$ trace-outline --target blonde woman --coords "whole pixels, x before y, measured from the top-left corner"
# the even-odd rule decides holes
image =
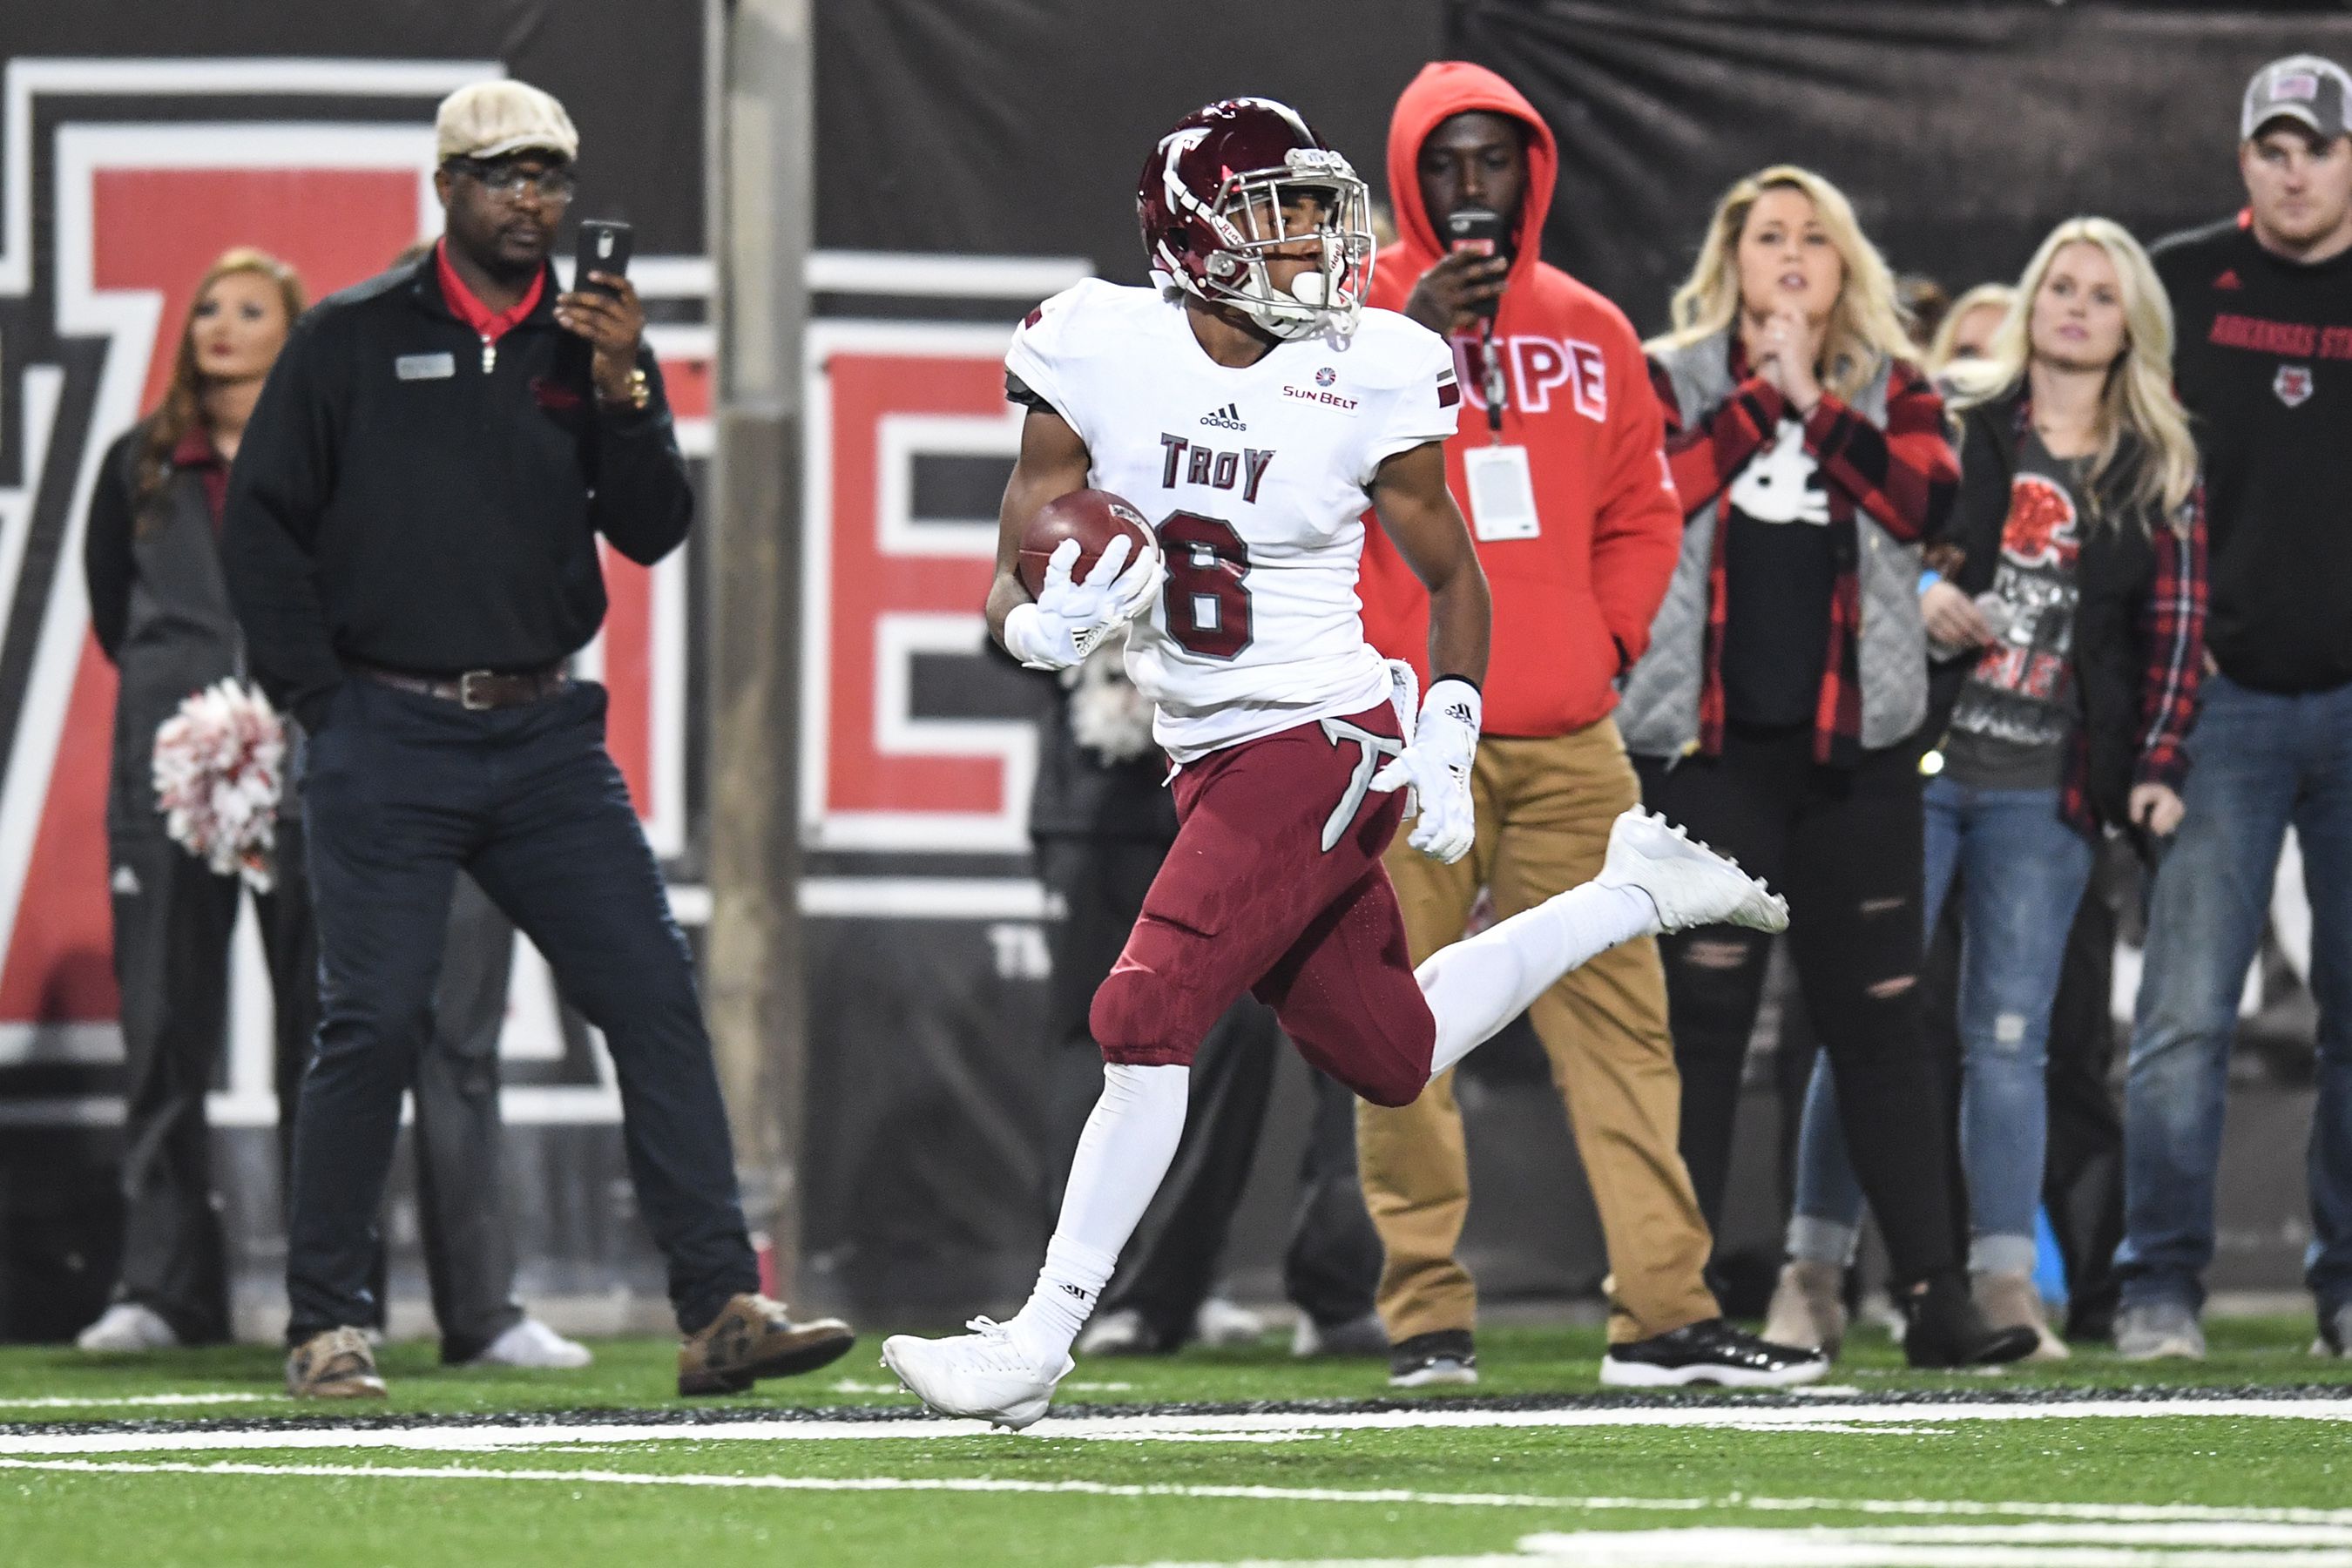
[[[1853,1158],[1888,1238],[1915,1365],[2009,1361],[2033,1349],[2032,1334],[1990,1331],[1969,1298],[1953,1218],[1947,1117],[1926,1049],[1916,981],[1922,956],[1919,731],[1928,712],[1926,642],[1916,595],[1920,539],[1941,527],[1958,481],[1938,395],[1913,363],[1890,271],[1836,188],[1808,170],[1780,165],[1738,183],[1718,204],[1691,277],[1673,299],[1674,331],[1650,346],[1654,378],[1666,409],[1668,465],[1686,521],[1679,562],[1645,656],[1631,674],[1618,718],[1652,804],[1788,894],[1791,948],[1815,1026],[1853,1115]],[[1710,1223],[1720,1214],[1745,1051],[1759,1005],[1769,944],[1753,933],[1716,926],[1663,942],[1683,1097],[1682,1151]]]
[[[2016,300],[2018,290],[2007,283],[1983,283],[1966,290],[1949,308],[1930,342],[1924,368],[1939,381],[1955,364],[1987,358],[1997,332]]]
[[[2178,826],[2203,655],[2204,545],[2196,451],[2172,388],[2170,306],[2145,252],[2122,227],[2099,217],[2062,224],[2034,255],[1985,358],[1951,371],[1965,438],[1964,480],[1950,535],[1963,557],[1952,578],[1926,586],[1922,609],[1938,645],[1967,650],[1939,670],[1939,709],[1950,712],[1937,773],[1926,787],[1927,924],[1932,929],[1957,875],[1962,896],[1958,1024],[1962,1047],[1961,1148],[1973,1233],[1969,1258],[1978,1300],[1993,1324],[2034,1330],[2042,1360],[2068,1353],[2046,1325],[2031,1279],[2045,1147],[2047,1040],[2068,932],[2092,871],[2103,826],[2160,840]],[[1805,1110],[1788,1285],[1779,1303],[1780,1327],[1799,1341],[1835,1336],[1835,1289],[1856,1237],[1862,1204],[1836,1117],[1839,1091],[1817,1067]]]

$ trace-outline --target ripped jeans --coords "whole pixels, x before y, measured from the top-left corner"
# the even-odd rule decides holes
[[[1917,979],[1922,961],[1922,798],[1916,742],[1871,751],[1852,769],[1815,763],[1810,727],[1764,729],[1729,724],[1720,755],[1643,765],[1645,801],[1785,893],[1790,904],[1789,950],[1813,1023],[1836,1078],[1847,1141],[1859,1182],[1881,1221],[1898,1286],[1959,1269],[1948,1111],[1925,1037]],[[1747,1048],[1760,1005],[1771,938],[1751,931],[1717,925],[1661,939],[1677,1063],[1683,1076],[1682,1151],[1707,1222],[1719,1229]]]
[[[1960,1145],[1971,1222],[1970,1269],[2030,1274],[2036,1257],[2035,1215],[2042,1184],[2047,1128],[2045,1074],[2050,1022],[2069,931],[2094,866],[2094,847],[2060,819],[2055,788],[1987,790],[1937,777],[1926,785],[1925,930],[1933,931],[1956,876],[1960,879],[1962,951],[1957,1001],[1962,1056]],[[1837,1094],[1825,1063],[1815,1062],[1804,1112],[1788,1251],[1793,1258],[1844,1265],[1852,1258],[1864,1205],[1837,1113]]]

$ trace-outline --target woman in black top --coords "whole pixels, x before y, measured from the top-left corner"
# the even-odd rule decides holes
[[[2032,1283],[2045,1146],[2044,1062],[2062,961],[2103,826],[2167,837],[2179,823],[2203,652],[2204,556],[2196,451],[2171,384],[2171,317],[2164,290],[2141,247],[2112,221],[2082,217],[2060,226],[2036,252],[1988,357],[1951,372],[1964,433],[1963,485],[1948,537],[1958,563],[1923,578],[1922,611],[1940,657],[1934,711],[1943,717],[1926,795],[1927,923],[1931,931],[1957,879],[1962,900],[1958,1022],[1962,1047],[1961,1144],[1972,1230],[1969,1262],[1977,1299],[1992,1323],[2034,1331],[2038,1359],[2063,1359]],[[1858,1234],[1863,1197],[1851,1173],[1831,1079],[1817,1068],[1806,1106],[1790,1256],[1775,1321],[1799,1341],[1835,1333],[1837,1291]]]
[[[122,1267],[112,1306],[79,1337],[89,1351],[135,1351],[222,1340],[229,1332],[223,1237],[213,1203],[205,1100],[226,1027],[228,947],[241,902],[239,879],[216,874],[167,837],[151,776],[155,731],[190,694],[242,671],[241,640],[224,583],[216,544],[230,465],[263,384],[305,300],[292,269],[257,249],[225,253],[199,280],[160,408],[110,447],[97,479],[84,545],[92,630],[119,675],[107,809],[114,951],[128,1070],[122,1187],[126,1206]],[[254,900],[275,995],[278,1101],[289,1109],[317,1020],[316,952],[301,871],[299,827],[280,824],[275,889]]]

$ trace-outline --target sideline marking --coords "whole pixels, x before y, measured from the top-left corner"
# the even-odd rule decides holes
[[[1413,1557],[1183,1563],[1160,1559],[1141,1568],[2347,1568],[2352,1561],[2343,1532],[2226,1525],[2175,1526],[2160,1533],[2095,1524],[2014,1528],[1976,1526],[1917,1527],[1904,1530],[1811,1528],[1774,1531],[1738,1527],[1545,1533],[1521,1538],[1514,1552]]]
[[[1399,1489],[1352,1489],[1230,1485],[1118,1484],[1071,1479],[1049,1482],[982,1478],[828,1478],[660,1473],[606,1470],[491,1469],[463,1466],[433,1467],[163,1461],[153,1462],[0,1458],[0,1469],[116,1474],[163,1473],[210,1476],[508,1480],[640,1486],[818,1491],[916,1491],[1085,1495],[1109,1498],[1160,1498],[1517,1508],[1573,1509],[1597,1500],[1510,1494],[1422,1492]],[[1702,1500],[1665,1500],[1652,1505],[1672,1510],[1709,1506]],[[1613,1500],[1634,1506],[1637,1500]]]
[[[1477,1556],[1349,1556],[1345,1559],[1226,1561],[1223,1563],[1146,1563],[1142,1568],[2348,1568],[2352,1552],[2300,1538],[2274,1542],[2234,1535],[2195,1548],[2171,1542],[2141,1548],[2088,1526],[2064,1542],[2011,1542],[1998,1531],[1961,1526],[1942,1531],[1912,1531],[1896,1539],[1878,1531],[1579,1531],[1571,1535],[1528,1535],[1516,1552],[1494,1552]]]
[[[1006,1441],[1289,1441],[1331,1432],[1485,1428],[1549,1429],[1652,1427],[1795,1434],[1864,1429],[1916,1436],[1961,1422],[2199,1418],[2260,1418],[2352,1424],[2352,1397],[2273,1399],[2225,1396],[2171,1400],[2096,1399],[2030,1404],[1942,1402],[1853,1405],[1817,1402],[1796,1405],[1708,1405],[1495,1410],[1419,1407],[1409,1410],[1054,1417]],[[697,1424],[479,1425],[393,1427],[299,1426],[231,1430],[0,1433],[0,1455],[379,1449],[469,1452],[665,1442],[927,1440],[986,1436],[993,1430],[986,1421],[910,1416],[876,1420],[769,1420]]]

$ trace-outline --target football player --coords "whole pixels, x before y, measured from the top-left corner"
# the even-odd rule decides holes
[[[1045,1414],[1077,1335],[1173,1155],[1186,1113],[1188,1065],[1209,1026],[1244,988],[1272,1006],[1304,1057],[1371,1102],[1403,1105],[1579,963],[1633,937],[1726,920],[1772,931],[1786,926],[1785,904],[1728,862],[1636,809],[1618,819],[1601,875],[1411,968],[1399,906],[1380,857],[1417,796],[1411,847],[1451,863],[1474,843],[1470,787],[1489,636],[1488,588],[1445,479],[1444,448],[1461,401],[1451,349],[1403,315],[1360,306],[1374,254],[1364,182],[1286,105],[1239,98],[1187,115],[1151,152],[1139,184],[1139,214],[1156,288],[1082,282],[1029,314],[1008,353],[1008,394],[1029,410],[1004,501],[989,625],[1007,651],[1034,668],[1067,668],[1111,628],[1132,620],[1127,666],[1156,707],[1155,737],[1171,759],[1180,833],[1089,1019],[1106,1060],[1104,1089],[1075,1155],[1058,1224],[1034,1294],[1016,1318],[950,1339],[890,1338],[883,1361],[931,1409],[1019,1429]],[[1410,669],[1389,665],[1364,642],[1356,590],[1366,503],[1430,593],[1430,686],[1414,720]],[[1118,493],[1154,520],[1159,546],[1131,560],[1123,536],[1076,579],[1076,541],[1060,545],[1034,601],[1015,574],[1024,529],[1047,501],[1087,486]]]

